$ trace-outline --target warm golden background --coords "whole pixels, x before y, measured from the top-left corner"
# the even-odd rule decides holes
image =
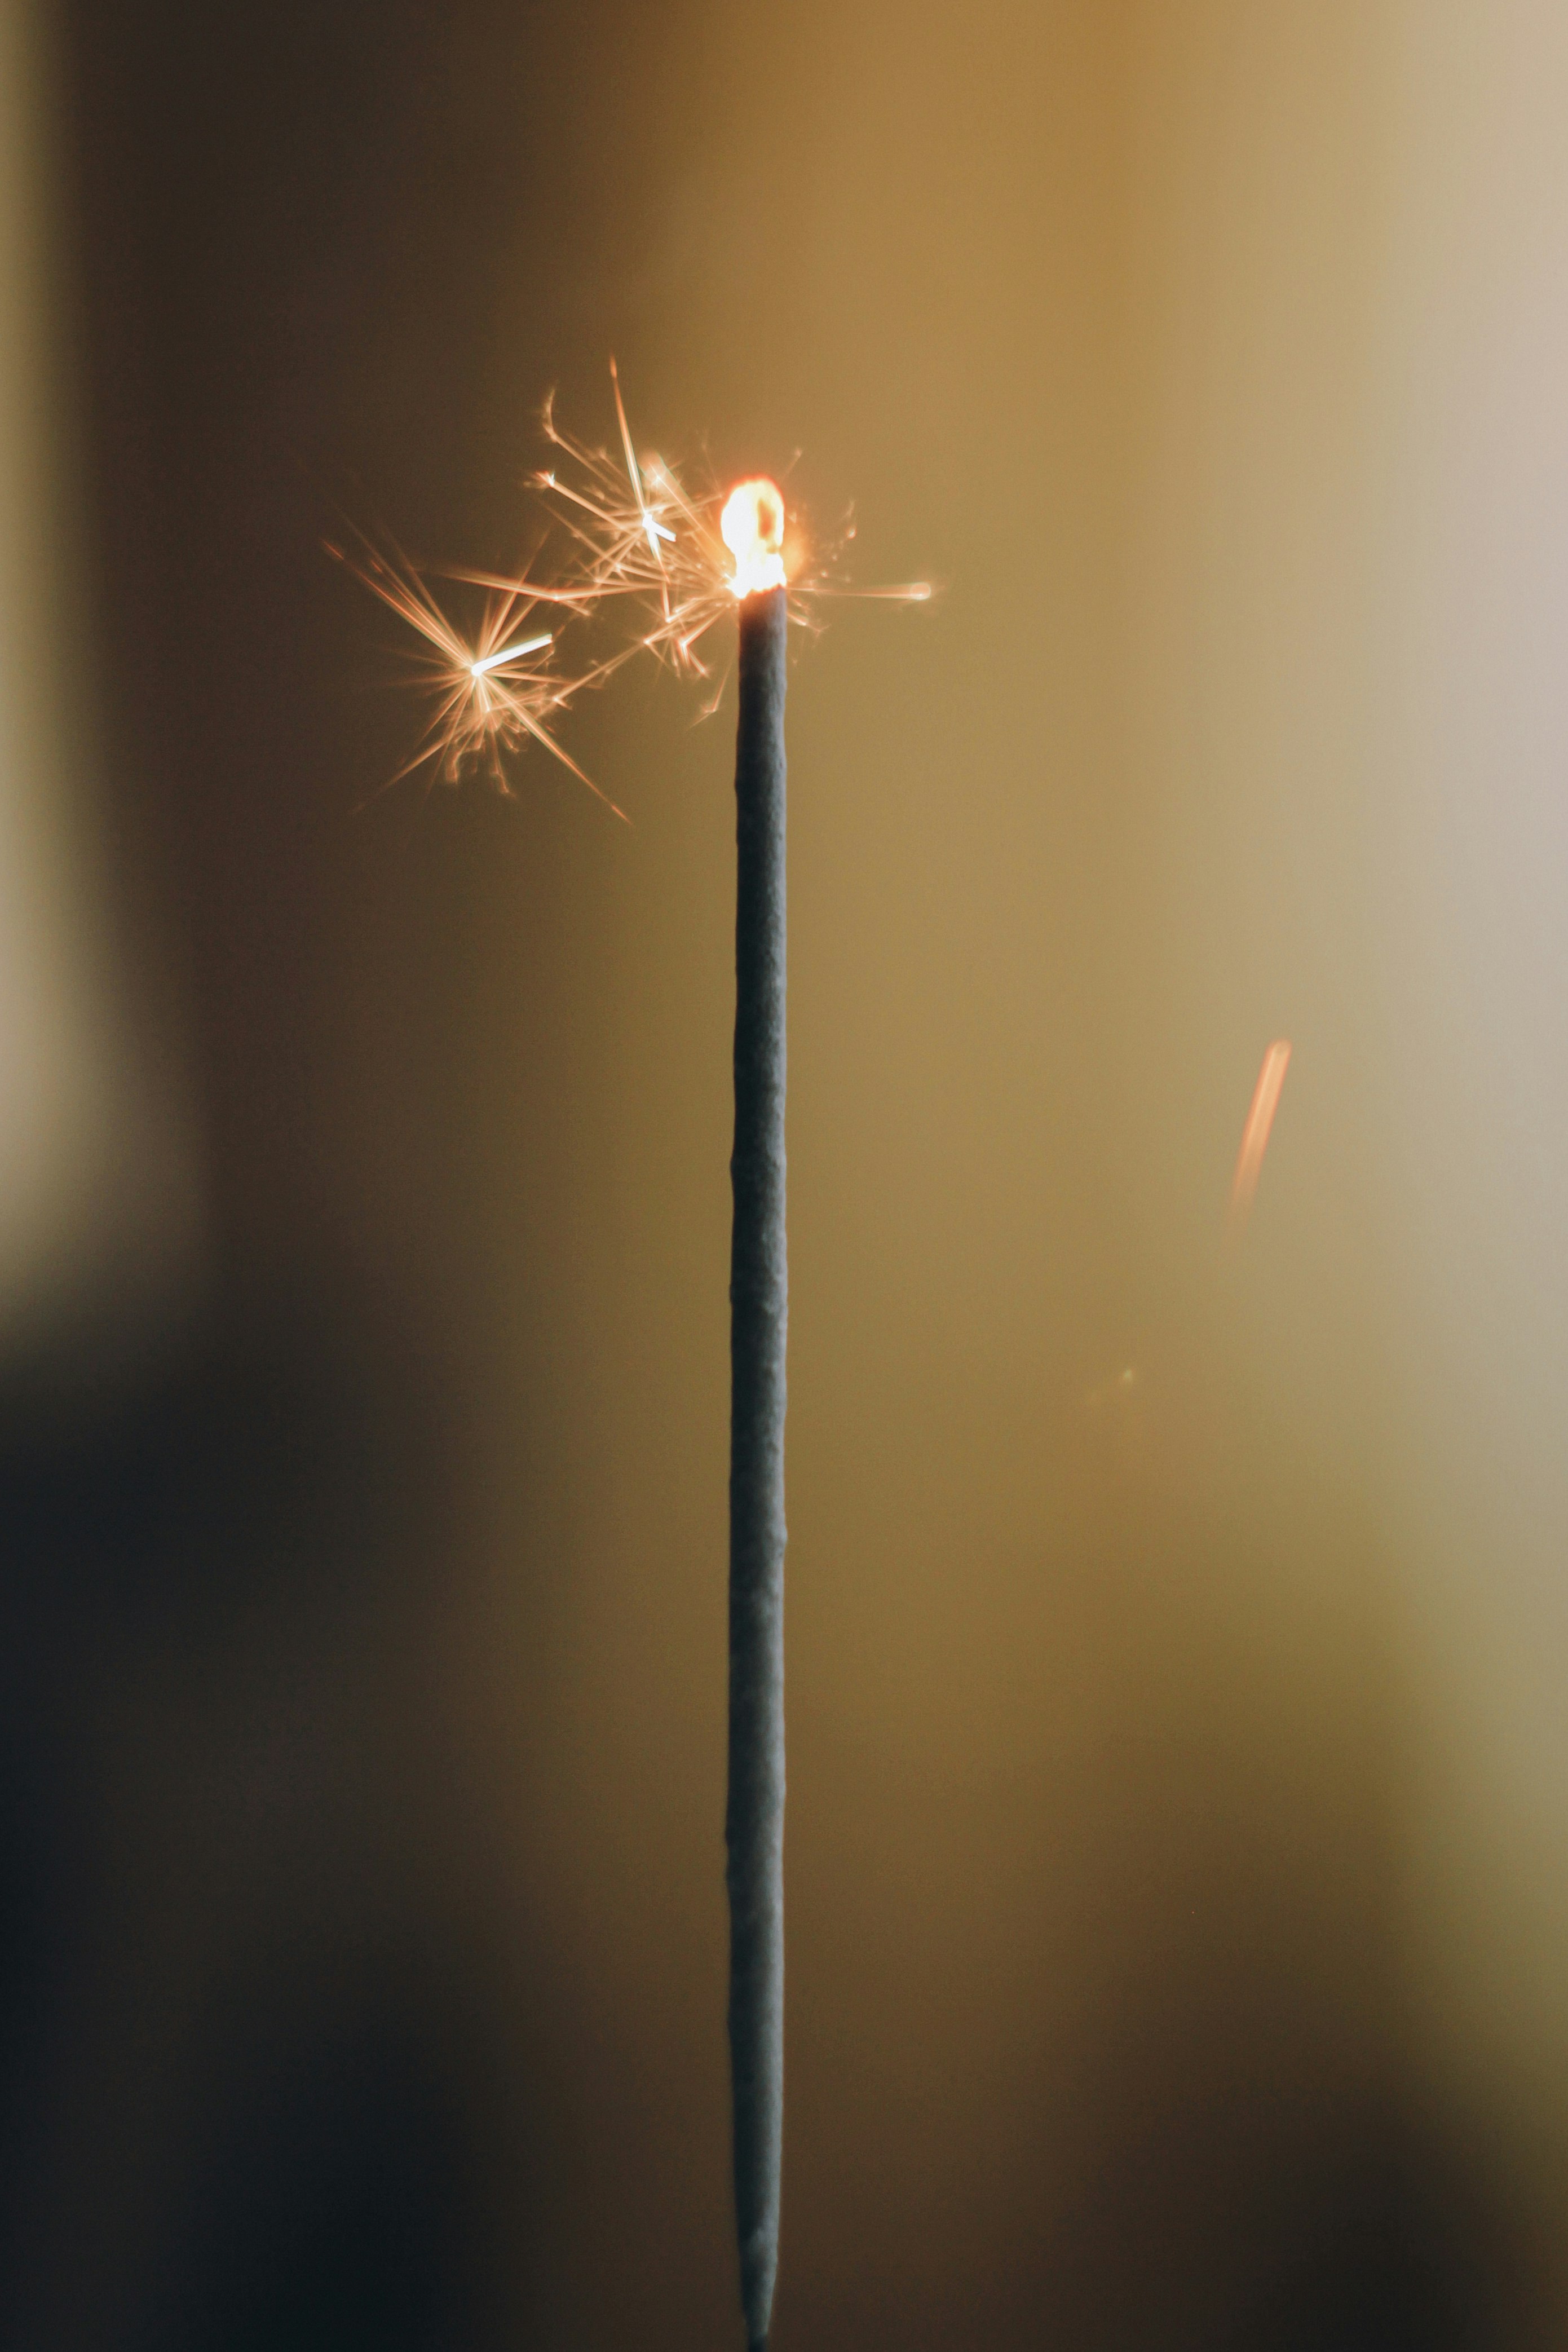
[[[6,2339],[35,2352],[643,2352],[736,2342],[721,1889],[732,723],[651,676],[584,712],[575,743],[635,824],[537,758],[510,802],[403,789],[354,813],[397,762],[396,628],[321,556],[346,507],[430,558],[516,556],[538,404],[611,432],[613,349],[644,444],[779,468],[821,519],[851,499],[862,578],[938,577],[924,612],[847,606],[800,652],[792,689],[789,2108],[778,2351],[1388,2352],[1558,2347],[1568,2331],[1568,16],[1547,0],[17,0],[0,13],[0,2172]],[[1222,1210],[1265,1045],[1295,1049],[1252,1223],[1239,1239]]]

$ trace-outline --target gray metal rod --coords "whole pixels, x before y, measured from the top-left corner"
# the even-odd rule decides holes
[[[742,2305],[751,2352],[766,2347],[777,2272],[783,2088],[783,1832],[785,1767],[783,1622],[785,1530],[783,1481],[788,1291],[786,1231],[786,590],[775,589],[749,595],[739,605],[739,713],[737,766],[737,897],[731,1300],[732,1404],[730,1486],[729,1737],[726,1832],[731,1928],[729,2030],[732,2063],[734,2164]]]

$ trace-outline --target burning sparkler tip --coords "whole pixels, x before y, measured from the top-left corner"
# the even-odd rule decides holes
[[[737,602],[753,593],[788,586],[782,556],[785,520],[784,499],[776,484],[764,476],[744,480],[730,492],[720,517],[720,534],[735,561],[732,588]]]

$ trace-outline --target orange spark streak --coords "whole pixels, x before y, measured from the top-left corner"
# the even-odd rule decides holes
[[[1250,1209],[1291,1053],[1290,1041],[1278,1040],[1270,1044],[1265,1053],[1244,1130],[1231,1188],[1230,1211],[1233,1223],[1243,1223]]]

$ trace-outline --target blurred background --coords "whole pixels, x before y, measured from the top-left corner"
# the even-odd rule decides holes
[[[613,351],[644,446],[779,471],[821,521],[857,501],[861,580],[938,579],[929,609],[845,604],[795,665],[792,702],[789,2075],[778,2352],[1040,2343],[1085,2352],[1560,2346],[1568,2326],[1567,1022],[1560,896],[1568,864],[1568,18],[1543,0],[979,0],[973,7],[507,0],[7,0],[0,47],[0,2335],[32,2352],[579,2352],[734,2344],[722,1884],[733,721],[653,674],[582,709],[572,746],[631,826],[543,758],[518,763],[516,796],[382,785],[410,745],[397,628],[320,550],[343,511],[433,561],[517,562],[540,401],[607,442]],[[1260,1061],[1275,1036],[1295,1048],[1252,1217],[1227,1230],[1227,1189]]]

